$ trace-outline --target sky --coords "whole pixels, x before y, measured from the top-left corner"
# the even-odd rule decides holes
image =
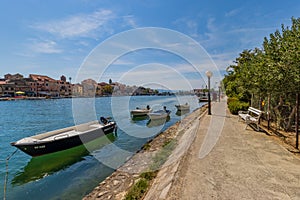
[[[263,1],[213,0],[209,1],[197,0],[180,1],[176,0],[131,0],[127,1],[115,0],[54,0],[50,1],[32,0],[0,0],[0,78],[9,73],[21,73],[26,77],[30,74],[36,74],[47,75],[58,80],[62,74],[71,78],[72,84],[90,76],[98,81],[106,82],[110,79],[130,85],[155,85],[162,88],[177,89],[200,88],[207,84],[205,73],[208,69],[213,72],[212,82],[213,87],[217,87],[226,69],[244,49],[262,48],[263,39],[281,28],[281,24],[290,25],[291,17],[299,18],[300,1],[296,0],[282,1],[277,0],[269,1]]]

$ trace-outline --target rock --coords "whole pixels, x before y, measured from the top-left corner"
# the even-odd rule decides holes
[[[108,191],[103,191],[99,193],[98,192],[97,198],[99,198],[104,197],[102,196],[108,193]]]

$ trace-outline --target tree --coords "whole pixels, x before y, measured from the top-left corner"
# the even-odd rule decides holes
[[[230,65],[227,69],[228,75],[225,76],[223,82],[228,96],[237,98],[242,101],[249,101],[251,97],[251,94],[256,94],[262,98],[272,94],[272,104],[275,118],[282,124],[286,117],[288,120],[284,128],[289,129],[295,115],[295,94],[300,94],[300,19],[291,18],[292,23],[291,27],[281,26],[281,31],[277,30],[273,33],[269,35],[269,39],[265,36],[262,49],[256,48],[253,50],[244,50],[235,61],[235,65]],[[282,110],[290,112],[288,114],[284,114]],[[284,109],[281,108],[285,105]]]
[[[113,92],[113,87],[110,85],[107,85],[103,86],[103,93],[107,95],[111,95]]]

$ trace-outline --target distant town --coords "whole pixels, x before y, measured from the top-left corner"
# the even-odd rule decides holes
[[[4,75],[4,78],[0,78],[0,96],[3,98],[7,98],[11,97],[16,98],[33,98],[37,97],[42,98],[59,98],[82,97],[91,97],[95,96],[97,97],[114,95],[115,96],[126,96],[149,95],[174,95],[173,91],[166,91],[155,89],[147,88],[139,86],[129,86],[118,82],[114,82],[109,78],[108,83],[104,82],[97,83],[95,80],[90,79],[84,80],[80,83],[71,83],[71,78],[66,79],[66,76],[62,75],[59,80],[57,80],[45,75],[31,74],[27,77],[25,77],[21,74],[17,73],[18,74],[8,74]],[[192,91],[178,91],[177,94],[186,95],[192,94],[196,94],[203,91],[200,89],[196,89]]]

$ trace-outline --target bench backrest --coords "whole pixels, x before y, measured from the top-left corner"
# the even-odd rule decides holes
[[[248,111],[255,114],[259,116],[263,113],[261,110],[251,107],[250,108],[249,106]]]

